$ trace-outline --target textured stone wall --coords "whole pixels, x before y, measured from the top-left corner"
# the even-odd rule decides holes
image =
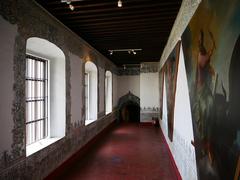
[[[172,30],[168,39],[168,41],[165,47],[160,60],[160,68],[163,66],[167,59],[167,58],[170,54],[174,48],[177,43],[180,39],[185,29],[190,21],[201,1],[202,0],[183,0],[182,3],[181,7],[178,14],[173,26]]]
[[[84,62],[91,60],[99,67],[110,70],[116,74],[116,67],[111,62],[92,47],[86,42],[68,29],[45,11],[32,0],[26,0],[22,1],[14,0],[8,0],[6,1],[0,1],[0,14],[4,19],[15,27],[17,26],[17,33],[14,44],[11,45],[14,47],[13,56],[13,66],[9,71],[14,71],[14,82],[9,90],[14,92],[14,99],[12,103],[12,119],[14,126],[11,130],[12,134],[12,141],[11,150],[0,150],[0,179],[42,179],[84,145],[91,139],[100,132],[116,118],[115,112],[107,116],[103,116],[95,122],[87,126],[84,126],[84,89],[77,94],[78,88],[83,88],[84,80]],[[45,39],[57,45],[64,53],[66,61],[66,136],[55,143],[26,158],[25,131],[25,64],[26,42],[29,37],[37,37]],[[75,64],[79,64],[80,71],[76,70],[72,71]],[[72,115],[77,109],[80,103],[79,109],[80,113]],[[80,83],[78,87],[73,83]],[[80,75],[80,78],[75,77]],[[98,91],[105,91],[103,89]],[[75,98],[79,96],[82,98]]]

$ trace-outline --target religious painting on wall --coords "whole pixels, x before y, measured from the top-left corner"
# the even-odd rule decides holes
[[[171,141],[173,140],[173,136],[174,120],[174,114],[175,96],[176,88],[177,76],[179,60],[180,45],[180,41],[179,41],[169,56],[165,64],[164,63],[164,68],[165,76],[164,74],[166,85],[166,89],[167,89],[166,93],[167,97],[167,112],[168,132],[168,136]]]
[[[182,43],[184,54],[190,99],[192,118],[194,137],[192,143],[195,148],[198,173],[199,180],[212,179],[218,179],[222,180],[231,179],[239,179],[239,171],[238,162],[240,150],[240,10],[240,0],[222,0],[220,4],[218,0],[203,0],[194,15],[182,36]]]
[[[162,116],[163,112],[162,113],[163,109],[163,97],[164,83],[164,69],[162,68],[159,73],[159,91],[160,89],[159,94],[160,98],[160,102],[159,105],[160,103],[160,108],[159,112],[160,120],[162,120]]]

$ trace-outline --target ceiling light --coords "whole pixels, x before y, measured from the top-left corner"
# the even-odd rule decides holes
[[[74,6],[71,4],[69,4],[69,8],[73,11],[74,10]]]
[[[142,51],[142,49],[109,49],[108,51],[111,56],[114,52],[128,52],[128,54],[131,54],[136,55],[137,53],[137,51]]]
[[[122,6],[122,1],[120,0],[118,0],[118,7],[121,8]]]
[[[66,3],[69,7],[69,9],[73,11],[75,8],[72,4],[71,5],[72,0],[61,0],[62,3]]]

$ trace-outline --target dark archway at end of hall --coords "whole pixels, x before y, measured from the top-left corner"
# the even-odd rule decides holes
[[[124,104],[120,110],[120,122],[140,122],[140,107],[135,103],[131,101],[128,101],[128,102]]]
[[[123,96],[119,99],[118,106],[118,122],[140,122],[140,98],[136,96],[129,91],[129,93]]]

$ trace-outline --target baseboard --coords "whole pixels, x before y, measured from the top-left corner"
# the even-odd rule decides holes
[[[115,120],[106,127],[99,133],[95,136],[86,144],[82,147],[75,153],[69,158],[65,161],[58,167],[45,178],[45,180],[50,180],[55,179],[64,171],[74,163],[77,159],[82,157],[89,149],[92,146],[102,137],[116,124],[116,120]]]
[[[140,125],[145,126],[154,126],[152,122],[140,122]]]
[[[167,149],[171,162],[171,164],[174,170],[175,170],[175,175],[176,173],[177,180],[182,180],[181,174],[180,173],[175,162],[174,158],[172,154],[169,146],[163,132],[161,128],[161,127],[160,125],[160,130],[163,137],[163,140],[166,145]]]

